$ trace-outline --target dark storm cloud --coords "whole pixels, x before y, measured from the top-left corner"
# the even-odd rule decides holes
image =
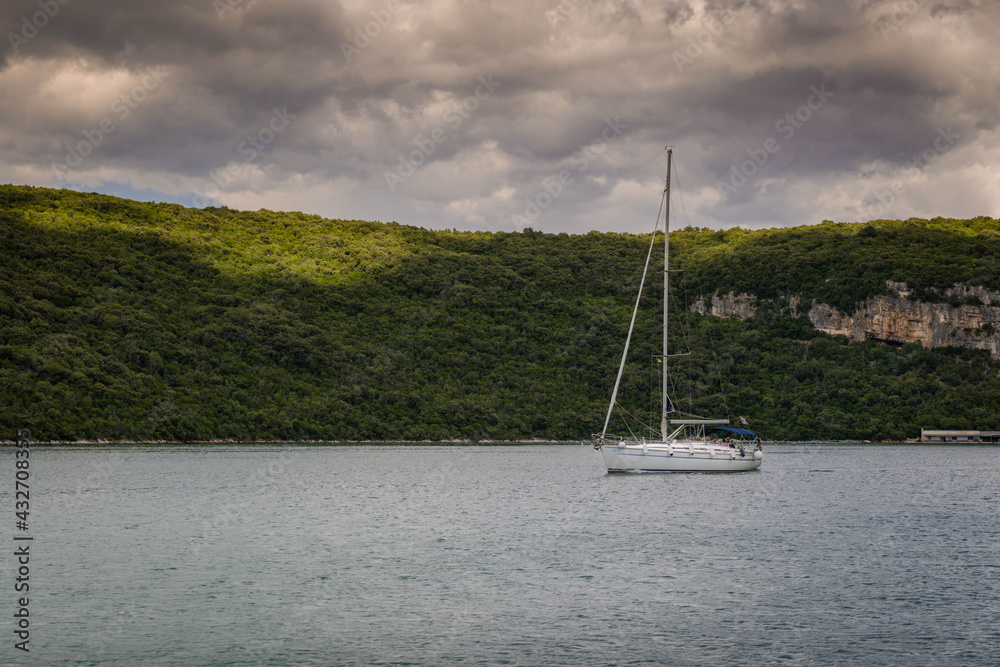
[[[1,180],[101,189],[102,183],[122,183],[179,196],[195,190],[233,206],[307,209],[324,215],[388,219],[419,225],[514,228],[537,206],[533,226],[550,230],[641,229],[662,177],[662,145],[674,143],[696,225],[775,225],[858,218],[874,210],[863,203],[898,181],[893,207],[879,213],[942,215],[996,214],[996,157],[1000,71],[992,42],[1000,23],[993,2],[906,0],[831,3],[776,0],[472,2],[181,0],[175,2],[16,0],[0,11],[0,30],[6,37],[0,62]],[[88,140],[90,154],[55,180],[53,166],[71,162]],[[931,177],[948,186],[935,196],[924,184]],[[943,130],[951,140],[945,152],[932,148]],[[912,169],[913,156],[930,151],[925,165]],[[150,69],[164,73],[154,87],[148,87]],[[552,185],[560,172],[570,173],[569,183]],[[96,141],[103,120],[115,126]],[[30,29],[42,5],[50,10]]]

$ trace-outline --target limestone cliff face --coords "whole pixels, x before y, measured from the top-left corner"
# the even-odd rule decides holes
[[[712,295],[710,307],[706,306],[705,297],[700,297],[690,309],[703,315],[708,314],[718,317],[726,318],[733,317],[740,320],[746,319],[753,316],[756,311],[756,299],[753,295],[744,294],[736,295],[732,292],[721,297]]]
[[[846,315],[825,304],[814,303],[808,314],[810,320],[816,328],[827,333],[847,336],[853,340],[874,340],[895,343],[919,343],[928,348],[948,346],[965,347],[988,350],[994,357],[1000,357],[1000,333],[994,331],[1000,328],[1000,308],[988,304],[1000,302],[1000,295],[988,292],[980,287],[966,288],[960,285],[947,291],[946,296],[959,297],[977,296],[984,305],[976,306],[969,305],[955,306],[944,303],[930,303],[905,299],[909,292],[904,284],[889,284],[899,296],[880,296],[867,300],[854,315]],[[983,325],[991,325],[984,332]]]
[[[919,343],[928,348],[947,346],[966,347],[988,350],[994,357],[1000,358],[1000,293],[990,292],[981,287],[956,286],[944,292],[941,297],[968,301],[973,296],[981,305],[951,305],[947,303],[931,303],[907,298],[911,293],[905,283],[887,282],[893,296],[878,296],[868,300],[853,315],[847,315],[826,304],[814,302],[807,315],[815,328],[833,335],[843,335],[857,341],[872,340],[893,343]],[[710,309],[702,298],[691,308],[697,313],[745,319],[755,313],[756,300],[752,295],[731,293],[720,297],[712,296]],[[788,304],[794,317],[800,301],[794,297]]]

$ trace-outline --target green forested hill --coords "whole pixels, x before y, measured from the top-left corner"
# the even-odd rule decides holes
[[[211,439],[581,439],[600,428],[611,391],[649,235],[438,232],[392,224],[322,219],[304,214],[184,208],[60,190],[0,185],[0,428],[6,437],[27,426],[40,439],[206,440]],[[899,439],[918,435],[920,426],[1000,428],[1000,365],[983,352],[856,344],[815,332],[804,318],[793,319],[766,304],[746,323],[699,316],[686,310],[695,295],[731,290],[771,298],[797,293],[845,308],[885,288],[885,279],[905,281],[921,289],[948,287],[958,281],[998,289],[1000,223],[984,218],[971,221],[881,221],[864,225],[831,224],[761,232],[685,230],[670,237],[682,287],[677,291],[675,348],[693,352],[672,362],[675,403],[692,413],[746,417],[765,438]],[[659,399],[651,393],[661,297],[654,285],[638,325],[621,401],[636,417],[645,417]]]
[[[671,238],[684,266],[687,289],[706,293],[735,291],[777,301],[798,294],[806,304],[814,298],[850,314],[864,299],[887,292],[886,281],[905,282],[914,290],[913,299],[940,300],[934,293],[961,284],[982,286],[1000,292],[1000,223],[992,218],[982,217],[970,220],[947,219],[892,221],[879,220],[863,224],[836,224],[827,220],[819,225],[751,231],[736,228],[724,231],[686,230]]]

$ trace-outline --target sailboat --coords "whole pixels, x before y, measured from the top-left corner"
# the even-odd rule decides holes
[[[602,432],[595,435],[594,447],[601,452],[608,472],[644,471],[649,472],[743,472],[759,468],[762,462],[763,454],[757,435],[748,429],[729,427],[729,419],[712,419],[698,418],[682,419],[670,418],[676,411],[668,395],[668,353],[669,237],[669,226],[672,149],[667,147],[667,177],[660,208],[665,210],[663,327],[661,416],[659,437],[617,437],[608,435],[607,430],[614,409],[646,276],[648,272],[656,235],[655,225],[616,381]],[[729,437],[717,438],[721,434],[725,436],[736,436],[737,443]]]

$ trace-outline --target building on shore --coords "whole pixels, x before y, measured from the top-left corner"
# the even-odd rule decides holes
[[[921,442],[964,443],[996,443],[1000,442],[1000,431],[962,430],[935,430],[921,429]]]

